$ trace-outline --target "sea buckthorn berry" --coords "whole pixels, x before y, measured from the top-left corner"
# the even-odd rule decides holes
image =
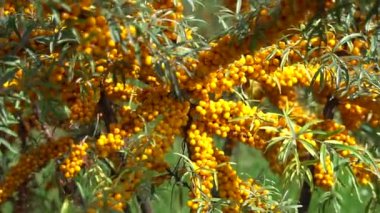
[[[314,167],[314,181],[316,185],[326,190],[330,190],[333,186],[335,183],[335,178],[333,170],[331,161],[329,156],[327,156],[324,160],[323,158],[325,165],[325,169],[322,164],[321,162],[317,163]]]
[[[37,171],[42,167],[47,164],[50,160],[58,157],[62,155],[69,150],[69,147],[74,143],[73,139],[67,137],[63,137],[56,140],[47,142],[34,149],[33,149],[28,152],[23,154],[20,158],[17,164],[10,168],[8,172],[0,183],[0,203],[4,202],[9,197],[13,194],[13,192],[19,188],[22,184],[26,182],[31,174]]]
[[[87,143],[83,143],[81,144],[73,144],[71,145],[69,154],[67,157],[60,166],[60,169],[66,178],[73,178],[81,169],[81,167],[85,160],[84,158],[88,155],[86,151],[88,147]]]

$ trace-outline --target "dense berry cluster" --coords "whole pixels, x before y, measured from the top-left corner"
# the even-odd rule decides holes
[[[126,101],[133,100],[133,96],[135,96],[138,90],[138,88],[128,84],[117,82],[115,82],[111,79],[113,78],[107,78],[104,85],[105,89],[105,92],[108,98],[115,101]]]
[[[206,198],[206,200],[212,197],[212,189],[214,185],[214,177],[215,171],[217,164],[214,154],[214,148],[213,139],[206,132],[205,126],[197,123],[192,123],[187,133],[188,146],[189,146],[190,159],[193,161],[192,165],[194,173],[192,180],[194,185],[192,191],[190,195],[194,200],[188,202],[189,207],[195,212],[200,207],[204,212],[211,208],[212,203],[201,203],[197,200],[201,198]]]
[[[167,181],[173,175],[166,155],[172,148],[176,137],[184,139],[190,161],[190,199],[187,203],[192,212],[208,212],[219,204],[212,198],[222,198],[224,212],[257,211],[258,207],[264,211],[277,212],[279,203],[273,202],[269,192],[252,179],[242,180],[231,164],[229,156],[236,143],[244,143],[263,152],[273,171],[283,174],[290,163],[318,160],[312,172],[314,184],[328,191],[337,182],[330,154],[337,153],[333,158],[345,158],[360,184],[368,184],[375,180],[374,172],[379,170],[361,161],[348,148],[334,148],[331,144],[354,148],[358,145],[350,130],[357,130],[365,121],[373,127],[378,127],[380,117],[378,88],[372,84],[369,77],[362,82],[362,72],[357,73],[359,67],[378,77],[376,62],[362,60],[372,45],[367,36],[353,36],[352,40],[339,30],[328,27],[320,35],[313,33],[285,32],[289,27],[299,25],[318,13],[323,14],[334,8],[336,0],[319,1],[289,0],[269,1],[256,8],[259,3],[245,0],[241,2],[240,11],[236,11],[236,1],[224,1],[225,7],[240,13],[230,22],[246,28],[232,28],[225,34],[213,40],[193,44],[193,33],[184,17],[184,3],[174,0],[132,1],[114,1],[70,0],[62,4],[57,1],[29,1],[5,2],[0,15],[10,26],[0,33],[0,60],[5,69],[0,94],[11,94],[9,100],[4,99],[4,109],[12,115],[0,120],[14,119],[11,124],[12,131],[1,131],[1,137],[20,143],[23,150],[39,133],[47,138],[47,142],[22,154],[17,164],[9,169],[0,183],[0,203],[5,201],[37,171],[51,159],[56,159],[67,153],[59,168],[68,180],[76,176],[86,161],[86,170],[96,162],[105,161],[110,164],[110,180],[107,187],[96,192],[96,198],[89,212],[100,210],[126,211],[128,201],[134,196],[145,179],[157,175]],[[253,85],[261,89],[260,95],[251,94],[260,104],[252,104],[241,91]],[[51,140],[62,132],[66,135],[84,135],[92,139],[78,144],[68,137]],[[315,109],[308,110],[306,92],[313,94]],[[328,151],[326,159],[319,159],[322,144]],[[339,110],[342,124],[333,120],[335,108]],[[348,77],[342,81],[336,77],[341,76],[343,68]],[[225,142],[223,151],[216,146],[219,140]],[[314,134],[313,130],[327,132],[327,136]],[[356,14],[355,18],[364,23],[363,14]],[[349,29],[353,33],[366,29]],[[291,34],[279,40],[284,33]],[[352,79],[360,83],[354,84],[348,80]],[[335,106],[331,106],[331,100],[336,100]],[[284,116],[272,113],[282,111]],[[187,51],[200,48],[198,52]],[[158,187],[163,180],[155,182]],[[89,151],[95,156],[86,156]]]
[[[90,212],[96,212],[100,209],[109,210],[116,212],[124,212],[126,208],[126,201],[130,200],[134,194],[143,177],[144,173],[137,168],[129,167],[131,169],[136,169],[138,171],[125,173],[114,181],[114,185],[111,189],[106,191],[102,193],[97,194],[97,200],[95,204],[90,208]]]
[[[325,121],[319,124],[319,128],[327,132],[331,132],[338,131],[338,133],[334,134],[327,138],[327,139],[336,140],[337,142],[347,146],[353,146],[357,144],[355,138],[349,134],[348,130],[346,129],[344,125],[339,124],[331,120],[325,120]],[[349,150],[341,150],[340,153],[343,157],[347,157],[351,154]]]
[[[96,147],[99,152],[99,156],[106,157],[121,150],[123,148],[124,144],[124,137],[126,136],[126,132],[116,127],[112,128],[110,132],[105,134],[100,135],[96,143]]]
[[[71,144],[74,142],[73,139],[64,137],[65,138],[60,138],[54,141],[50,141],[41,145],[38,147],[33,149],[27,153],[22,154],[17,164],[10,168],[3,180],[0,183],[0,202],[3,202],[9,197],[23,184],[29,179],[31,174],[37,171],[51,160],[56,158],[62,155],[68,151]]]
[[[243,143],[246,143],[253,147],[263,149],[265,141],[258,140],[258,135],[256,133],[261,125],[273,122],[273,123],[277,122],[277,115],[263,112],[254,107],[250,107],[243,102],[227,101],[223,99],[219,99],[218,101],[200,101],[198,106],[194,107],[198,117],[198,120],[206,124],[208,132],[219,136],[225,138],[237,139]]]
[[[328,156],[324,159],[320,159],[324,161],[324,165],[323,163],[319,162],[314,166],[314,176],[315,180],[314,180],[316,185],[323,188],[327,190],[331,189],[335,183],[335,178],[333,169],[332,164],[330,158],[330,156]]]
[[[257,207],[264,210],[276,212],[276,208],[275,204],[270,204],[267,200],[269,196],[269,191],[259,185],[255,183],[253,179],[249,179],[245,181],[241,180],[232,166],[230,162],[230,158],[224,154],[222,150],[215,149],[214,151],[217,164],[218,162],[217,172],[218,194],[221,198],[225,198],[229,200],[229,202],[223,210],[226,212],[241,212],[244,206],[253,207]],[[245,203],[245,201],[249,201],[249,204]]]
[[[354,158],[352,158],[350,165],[355,176],[356,176],[356,180],[361,184],[366,185],[370,184],[374,179],[374,176],[372,171],[368,167],[368,166],[363,163],[358,162],[358,160]],[[378,167],[377,169],[379,169]]]
[[[142,94],[139,98],[141,106],[134,111],[131,110],[124,113],[121,122],[122,127],[126,132],[128,136],[139,134],[142,135],[140,142],[131,141],[128,147],[131,150],[134,160],[144,162],[145,166],[151,169],[156,169],[160,171],[164,170],[166,168],[166,164],[164,158],[166,154],[171,148],[174,142],[175,135],[179,135],[182,134],[182,128],[187,124],[188,118],[188,112],[191,105],[187,102],[180,102],[163,91],[157,90],[159,91],[150,91],[145,94]]]
[[[87,155],[88,144],[84,142],[85,143],[79,144],[71,144],[69,155],[65,158],[60,166],[60,171],[64,174],[65,178],[73,178],[80,171],[83,164]]]
[[[161,22],[157,24],[161,25],[166,28],[165,33],[167,37],[173,41],[177,41],[178,37],[177,33],[176,32],[175,33],[177,24],[183,17],[183,12],[184,8],[181,1],[166,0],[162,1],[154,1],[153,4],[153,8],[157,10],[158,10],[158,12],[166,13],[162,18],[162,19],[166,20]],[[170,13],[165,12],[169,9]]]

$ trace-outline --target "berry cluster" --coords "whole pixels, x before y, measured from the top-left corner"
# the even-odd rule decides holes
[[[82,143],[80,144],[71,144],[69,155],[65,158],[60,166],[60,171],[64,174],[65,178],[73,178],[81,169],[82,164],[83,166],[84,160],[84,159],[87,155],[88,144],[86,143]]]
[[[75,144],[72,138],[61,138],[56,141],[50,141],[37,148],[22,154],[18,164],[10,169],[0,184],[0,203],[4,201],[36,171],[48,161],[69,152],[59,168],[66,178],[73,178],[81,169],[90,148],[94,148],[97,156],[110,159],[115,169],[110,187],[99,193],[93,211],[99,208],[121,212],[125,211],[127,202],[136,192],[144,178],[171,170],[165,157],[172,147],[176,136],[185,138],[190,158],[192,188],[188,205],[192,211],[208,212],[214,208],[213,196],[227,200],[223,210],[227,212],[254,211],[258,208],[268,211],[276,212],[278,203],[269,203],[270,193],[252,179],[242,180],[234,169],[225,153],[217,148],[214,137],[226,141],[225,149],[232,149],[235,143],[241,142],[263,151],[273,170],[281,174],[292,158],[299,157],[299,161],[312,160],[311,149],[318,153],[320,148],[316,141],[333,140],[348,146],[357,145],[349,130],[358,129],[364,120],[373,126],[378,126],[380,119],[378,106],[379,92],[368,81],[356,86],[347,81],[337,82],[335,76],[341,74],[329,55],[335,55],[344,63],[349,77],[358,77],[354,68],[361,66],[376,76],[376,63],[360,60],[371,46],[366,37],[353,39],[342,44],[342,35],[338,30],[330,29],[321,36],[311,33],[307,38],[295,33],[273,45],[289,26],[297,25],[319,12],[323,13],[336,5],[334,0],[316,1],[288,0],[272,1],[251,11],[251,1],[241,1],[241,17],[247,27],[243,33],[234,28],[228,33],[209,43],[208,47],[195,54],[178,55],[178,50],[193,48],[192,32],[184,23],[184,6],[181,1],[169,0],[159,0],[146,3],[142,8],[136,1],[109,2],[86,0],[75,1],[70,0],[62,4],[58,2],[40,3],[45,16],[37,17],[39,9],[29,1],[5,2],[1,15],[35,23],[37,27],[29,28],[18,23],[13,29],[4,31],[0,38],[0,58],[5,60],[10,55],[18,59],[1,89],[14,95],[27,94],[17,107],[10,101],[6,99],[6,109],[21,122],[11,127],[19,132],[36,130],[50,138],[50,129],[57,127],[70,135],[74,130],[93,127],[98,114],[102,121],[95,132],[101,132],[93,146],[87,143]],[[299,88],[310,87],[318,103],[328,105],[327,96],[339,93],[338,105],[344,126],[327,119],[316,125],[306,126],[322,116],[308,111],[302,103]],[[256,97],[265,105],[264,96],[270,103],[270,107],[289,112],[285,118],[262,110],[243,101],[239,101],[233,93],[256,84],[263,92]],[[318,186],[330,191],[336,182],[330,155],[314,165],[314,182]],[[349,150],[338,150],[338,157],[349,159],[349,164],[360,183],[367,184],[375,179],[371,172],[378,169],[359,162]],[[42,106],[61,101],[70,111],[70,117],[57,120],[48,112],[44,120],[37,116],[44,113]],[[326,132],[338,132],[322,139],[308,130],[319,130]],[[278,161],[287,146],[293,151],[286,160]],[[236,1],[226,0],[225,5],[236,12]],[[364,90],[371,95],[361,95],[357,98],[353,95]],[[144,33],[154,27],[155,37]],[[339,88],[350,86],[349,90],[341,94]],[[28,143],[30,139],[26,135],[22,141]],[[278,140],[276,144],[269,147],[270,142]],[[109,12],[124,13],[119,16]],[[115,10],[126,6],[127,10]],[[312,79],[318,73],[319,77]]]
[[[190,196],[194,199],[187,203],[192,210],[192,211],[196,212],[198,208],[202,208],[204,212],[211,208],[211,203],[200,203],[196,200],[203,197],[208,198],[212,198],[212,189],[214,185],[214,175],[217,164],[214,154],[214,148],[213,139],[206,132],[206,127],[200,123],[192,123],[187,133],[187,142],[191,160],[194,173],[192,178],[193,184],[193,188]]]
[[[10,168],[4,178],[0,183],[0,203],[4,202],[8,197],[12,195],[15,190],[16,190],[30,178],[32,174],[48,163],[52,159],[54,159],[62,155],[68,151],[71,145],[74,141],[70,138],[63,137],[58,139],[54,141],[49,141],[30,151],[21,155],[19,160],[17,164]]]
[[[363,163],[358,162],[357,159],[352,158],[350,165],[354,174],[356,177],[356,179],[360,184],[367,185],[372,182],[373,182],[374,178],[373,172],[369,169],[368,170],[368,166]]]
[[[153,1],[153,8],[159,12],[161,11],[164,12],[168,10],[171,12],[167,13],[160,18],[165,19],[165,21],[160,22],[157,24],[161,25],[166,28],[165,33],[165,34],[169,39],[173,41],[177,41],[178,34],[174,31],[176,27],[178,22],[182,20],[183,16],[183,12],[184,8],[181,1],[165,0],[161,1]]]
[[[265,123],[272,122],[277,122],[277,116],[274,114],[265,113],[259,110],[255,107],[250,107],[243,102],[227,101],[223,99],[219,99],[218,101],[200,101],[198,106],[195,107],[195,111],[199,121],[205,123],[209,133],[218,135],[224,138],[229,138],[236,139],[253,147],[263,149],[265,141],[257,140],[259,136],[255,134],[259,127]]]
[[[126,136],[126,132],[125,131],[118,128],[119,127],[115,127],[111,129],[110,133],[100,135],[96,143],[96,147],[98,151],[100,156],[105,157],[109,156],[109,155],[114,153],[120,151],[124,145],[124,137]]]
[[[249,206],[254,206],[260,208],[264,210],[270,210],[274,211],[276,207],[275,205],[272,205],[267,202],[268,196],[269,191],[265,189],[253,181],[253,179],[249,179],[246,181],[241,180],[238,176],[236,172],[231,165],[229,157],[225,155],[223,151],[216,149],[214,151],[217,163],[218,162],[217,171],[218,194],[221,198],[225,198],[230,201],[227,206],[223,210],[227,212],[241,212],[243,206],[248,205],[243,202],[249,200],[250,202]]]
[[[335,182],[335,178],[332,165],[330,158],[330,156],[328,156],[324,159],[324,165],[320,162],[317,163],[314,167],[314,181],[316,185],[326,190],[330,190],[333,186]]]

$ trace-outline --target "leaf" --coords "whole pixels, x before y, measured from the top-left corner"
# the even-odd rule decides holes
[[[331,196],[332,196],[332,192],[328,191],[324,192],[319,198],[319,202],[317,203],[322,204],[323,204],[327,201],[330,200]]]
[[[324,143],[333,144],[342,145],[342,142],[341,141],[333,140],[325,140],[323,141]]]
[[[190,165],[193,170],[194,170],[193,163],[192,165],[192,160],[190,160],[187,156],[180,153],[176,153],[178,152],[172,154],[177,155],[181,157]]]
[[[59,192],[58,188],[52,188],[48,190],[46,194],[47,197],[49,201],[53,202],[55,201],[59,201]]]
[[[81,198],[83,199],[81,200],[85,200],[86,196],[85,192],[82,186],[79,182],[75,181],[77,182],[75,182]]]
[[[174,89],[176,97],[177,97],[181,98],[182,96],[180,86],[178,80],[174,71],[172,70],[169,71],[170,78],[172,85],[172,86]]]
[[[329,138],[329,137],[337,134],[342,132],[343,131],[345,130],[342,128],[338,128],[340,129],[337,129],[333,131],[331,131],[325,132],[319,135],[323,136],[324,139]],[[327,140],[325,141],[329,141],[331,140]]]
[[[73,34],[74,38],[78,44],[81,43],[81,38],[80,34],[75,28],[71,28],[72,36]]]
[[[379,202],[377,198],[375,197],[371,197],[367,204],[365,208],[365,212],[370,213],[375,213],[377,209],[378,203]]]
[[[146,133],[149,135],[153,132],[156,127],[164,118],[165,117],[161,114],[159,115],[153,120],[149,122],[145,125],[146,127]]]
[[[289,56],[290,52],[290,50],[291,49],[287,48],[282,55],[281,64],[280,62],[280,67],[282,70],[288,61]]]
[[[281,136],[277,137],[275,137],[270,140],[269,139],[269,144],[266,146],[265,151],[266,152],[273,146],[278,143],[285,140],[287,137]]]
[[[236,7],[236,14],[239,14],[241,9],[242,4],[242,0],[237,0]]]
[[[357,146],[348,145],[340,144],[333,144],[334,147],[341,150],[348,150],[352,153],[350,154],[353,155],[366,164],[370,164],[373,168],[377,168],[377,165],[370,153],[364,148]],[[374,171],[378,174],[380,172],[378,171]]]
[[[1,75],[0,80],[0,85],[3,85],[4,83],[13,79],[17,69],[16,67],[11,67],[7,69],[6,69],[5,73]],[[0,62],[1,63],[7,64],[6,63],[8,62]],[[13,65],[16,66],[16,65],[17,64]],[[15,63],[17,63],[16,61]]]
[[[61,207],[60,212],[61,213],[69,213],[69,202],[71,202],[67,199],[65,199]]]
[[[281,89],[281,85],[279,79],[278,80],[277,76],[273,76],[273,80],[274,80],[278,88],[280,95],[282,93]]]
[[[335,45],[334,49],[333,47],[333,52],[336,52],[339,47],[344,44],[354,39],[355,38],[364,38],[363,34],[361,33],[353,33],[348,35],[347,35],[342,38],[337,45]]]
[[[295,145],[295,140],[293,139],[285,139],[282,148],[283,148],[280,152],[279,158],[284,164],[287,161],[289,156],[291,156],[291,154],[296,154],[297,152],[297,151],[293,145],[294,143]]]
[[[316,78],[319,76],[319,81],[320,87],[318,92],[320,93],[324,88],[325,84],[325,69],[322,65],[317,71],[313,77],[312,81],[311,86],[313,86]],[[311,89],[312,91],[312,88]]]
[[[142,81],[141,81],[137,79],[133,79],[127,78],[129,79],[126,79],[125,83],[128,84],[135,86],[142,89],[146,89],[150,87],[150,86]]]
[[[14,153],[18,153],[16,149],[9,144],[8,141],[4,140],[6,139],[0,138],[0,145],[4,145],[8,150]]]
[[[17,133],[10,129],[4,126],[0,126],[0,131],[4,132],[5,133],[14,137],[16,137],[19,135]]]
[[[252,118],[252,116],[247,115],[245,116],[235,117],[228,120],[228,122],[236,122],[242,120],[247,120]]]
[[[307,132],[310,128],[310,127],[314,126],[314,125],[322,122],[322,120],[318,120],[317,119],[310,121],[303,126],[302,127],[297,133],[299,135]]]
[[[358,186],[355,175],[353,172],[351,167],[348,167],[348,171],[350,172],[350,176],[349,174],[348,176],[351,181],[353,185],[357,196],[359,201],[362,203],[363,202],[361,196],[361,192],[360,194]]]
[[[265,60],[266,61],[268,61],[272,59],[276,54],[278,49],[276,48],[275,48],[270,52],[272,53],[268,54]]]
[[[34,59],[37,64],[41,64],[41,62],[38,55],[29,48],[25,48],[26,51],[30,57]]]
[[[320,150],[320,161],[324,169],[326,170],[325,160],[327,155],[330,154],[327,151],[326,144],[322,143]]]
[[[285,112],[284,110],[284,114],[283,112],[286,122],[287,126],[288,126],[290,131],[292,134],[292,138],[295,139],[296,137],[296,133],[294,128],[294,124],[292,120],[291,120],[289,116],[291,111]]]
[[[119,25],[115,22],[117,21],[110,20],[112,21],[108,21],[109,25],[109,29],[111,36],[111,38],[116,42],[120,42],[121,40],[120,33],[120,29]]]
[[[314,187],[313,178],[313,174],[310,169],[307,169],[306,172],[306,176],[308,181],[310,185],[311,191]]]
[[[304,147],[312,156],[316,158],[317,156],[318,158],[318,155],[315,149],[315,147],[306,140],[302,139],[298,139],[299,143],[300,141]]]

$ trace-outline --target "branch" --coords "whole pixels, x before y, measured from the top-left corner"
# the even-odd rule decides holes
[[[223,150],[226,156],[231,156],[236,143],[236,142],[228,138],[227,138],[223,147]]]
[[[141,195],[137,195],[137,200],[140,206],[141,212],[144,213],[153,213],[152,207],[149,201],[146,197],[144,199]]]
[[[103,117],[102,117],[105,123],[107,131],[109,132],[110,130],[110,124],[116,122],[116,120],[112,106],[112,102],[108,99],[103,86],[101,84],[100,89],[100,98],[98,104],[99,110],[102,114]]]
[[[300,201],[299,201],[302,206],[301,207],[299,211],[299,213],[307,213],[310,205],[312,195],[311,194],[310,185],[305,181],[303,184],[300,195]]]

